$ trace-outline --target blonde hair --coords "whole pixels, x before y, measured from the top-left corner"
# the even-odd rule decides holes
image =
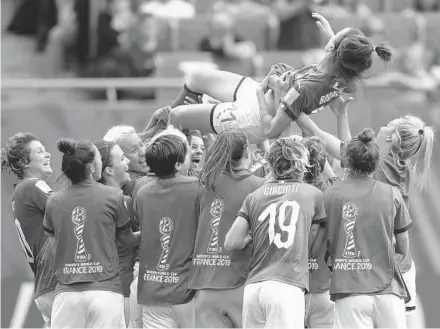
[[[289,137],[276,140],[271,146],[267,158],[268,161],[272,170],[273,177],[276,179],[299,179],[308,169],[308,158],[309,154],[307,148],[300,142],[295,141]]]
[[[135,128],[131,126],[125,125],[116,125],[118,126],[114,126],[108,130],[103,139],[104,141],[118,143],[121,141],[134,134],[136,134]]]
[[[428,126],[418,117],[408,115],[394,120],[390,123],[396,127],[391,134],[391,141],[392,145],[391,150],[395,158],[405,163],[410,172],[411,178],[418,187],[423,188],[428,184],[429,180],[433,147],[435,137],[433,128]]]

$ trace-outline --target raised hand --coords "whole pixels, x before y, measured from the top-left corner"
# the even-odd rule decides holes
[[[325,34],[328,38],[332,38],[335,35],[331,26],[327,19],[321,15],[317,13],[312,13],[312,17],[317,20],[316,24],[320,31]]]
[[[329,106],[334,114],[337,116],[341,114],[346,114],[347,112],[348,104],[355,99],[352,97],[348,97],[345,101],[342,96],[339,96],[339,97],[332,101],[329,105]]]

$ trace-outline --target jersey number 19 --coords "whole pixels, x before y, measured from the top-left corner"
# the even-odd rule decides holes
[[[261,214],[258,218],[258,221],[263,222],[269,215],[269,238],[270,244],[274,243],[279,248],[283,248],[287,249],[291,247],[294,241],[294,237],[296,232],[296,226],[298,219],[300,208],[299,204],[295,201],[285,201],[280,204],[274,203],[270,204]],[[285,241],[282,241],[280,232],[275,233],[275,224],[277,221],[280,231],[284,232],[286,237]]]

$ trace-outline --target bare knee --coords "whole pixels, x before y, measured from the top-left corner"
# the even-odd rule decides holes
[[[182,116],[184,111],[184,106],[179,106],[177,107],[172,109],[169,115],[169,124],[178,127],[181,123]]]
[[[217,70],[209,69],[202,70],[194,70],[189,74],[187,79],[186,84],[191,91],[198,93],[204,93],[209,94],[210,87],[215,79],[215,77]]]

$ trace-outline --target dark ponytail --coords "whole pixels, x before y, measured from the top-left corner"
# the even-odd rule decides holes
[[[237,130],[228,130],[219,134],[213,145],[209,149],[204,166],[203,167],[200,174],[200,181],[209,191],[215,191],[215,186],[218,178],[222,171],[224,171],[233,174],[233,168],[237,166],[243,157],[248,146],[248,141],[245,134]]]

